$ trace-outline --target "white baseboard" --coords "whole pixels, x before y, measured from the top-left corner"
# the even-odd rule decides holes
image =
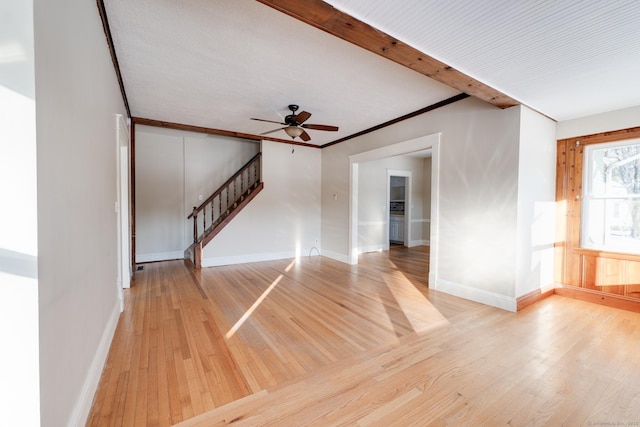
[[[193,261],[194,256],[193,255],[193,248],[192,250],[190,246],[189,248],[185,249],[185,250],[183,253],[184,259],[190,259]]]
[[[411,240],[408,245],[408,247],[423,246],[428,246],[430,245],[430,241],[428,240]]]
[[[212,267],[237,264],[257,262],[276,260],[283,259],[296,258],[297,256],[295,251],[281,251],[283,252],[263,253],[251,254],[223,257],[211,257],[202,259],[202,267]],[[302,249],[299,256],[303,257],[320,255],[319,249],[314,247],[315,248]]]
[[[363,247],[359,247],[358,249],[358,253],[360,254],[370,252],[374,252],[387,250],[389,249],[389,245],[387,243],[386,248],[384,244],[378,244],[376,245],[371,245]]]
[[[324,249],[322,249],[321,254],[325,257],[333,259],[347,264],[351,264],[351,261],[349,256],[347,255],[331,251]]]
[[[117,301],[108,320],[92,362],[86,377],[78,400],[71,415],[68,425],[75,427],[81,427],[85,426],[90,413],[91,408],[108,355],[118,322],[120,315],[120,301]]]
[[[291,251],[284,251],[286,252],[264,253],[230,256],[224,257],[202,258],[202,267],[212,267],[237,264],[267,261],[290,258],[295,258],[295,252]]]
[[[435,271],[431,270],[428,275],[428,287],[432,289],[437,289],[437,277]]]
[[[430,219],[419,218],[417,219],[413,219],[412,218],[411,223],[430,223]]]
[[[152,253],[144,254],[136,254],[136,263],[140,263],[160,261],[182,259],[186,256],[184,251],[175,251],[173,252]]]
[[[466,299],[512,312],[517,312],[517,301],[515,297],[510,297],[467,286],[462,284],[461,284],[438,279],[435,282],[435,290]]]

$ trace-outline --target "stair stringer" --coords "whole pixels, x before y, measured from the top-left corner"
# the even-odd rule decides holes
[[[193,244],[185,250],[185,258],[192,260],[195,268],[202,268],[202,253],[205,246],[214,239],[216,235],[220,233],[233,219],[236,215],[246,207],[255,197],[259,193],[264,189],[264,182],[259,182],[239,197],[237,202],[230,208],[228,213],[222,217],[206,231],[201,239]]]

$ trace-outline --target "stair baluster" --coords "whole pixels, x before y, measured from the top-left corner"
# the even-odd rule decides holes
[[[197,219],[197,213],[198,215],[197,207],[194,206],[193,209],[192,215],[194,220],[193,223],[193,229],[194,239],[194,243],[198,241]]]
[[[258,153],[200,205],[194,208],[188,219],[193,218],[193,225],[194,243],[187,251],[193,250],[193,256],[195,267],[200,268],[202,248],[258,193],[262,188],[260,173],[261,153]],[[198,217],[202,211],[202,232],[198,229]],[[211,210],[210,225],[207,227],[207,209]],[[215,216],[217,202],[218,217]],[[227,201],[223,209],[223,200]],[[246,173],[246,187],[245,184],[245,171]],[[238,189],[238,179],[240,180]]]

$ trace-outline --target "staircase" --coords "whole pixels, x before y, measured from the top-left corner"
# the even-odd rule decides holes
[[[185,252],[185,258],[190,258],[197,269],[202,267],[202,249],[263,189],[264,184],[261,180],[261,153],[258,153],[200,205],[194,208],[188,219],[193,219],[193,244]]]

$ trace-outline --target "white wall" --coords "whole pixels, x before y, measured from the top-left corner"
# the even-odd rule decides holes
[[[22,425],[29,426],[38,425],[40,419],[39,370],[38,282],[37,273],[38,254],[37,237],[37,188],[35,90],[34,68],[33,1],[2,2],[0,18],[0,197],[2,208],[0,212],[0,336],[3,344],[0,353],[0,404],[1,424],[15,426]]]
[[[184,154],[183,138],[174,136],[161,135],[136,131],[135,146],[135,167],[136,245],[136,263],[182,258],[185,250],[185,230],[184,223],[186,219],[184,201]]]
[[[198,206],[203,202],[199,200],[199,195],[206,198],[222,185],[235,173],[260,151],[260,143],[254,141],[210,135],[194,134],[185,137],[185,172],[184,203],[185,209],[182,217],[187,218],[192,212],[193,208]],[[193,243],[193,224],[191,220],[184,221],[186,229],[183,250]]]
[[[518,212],[516,297],[538,290],[545,291],[554,287],[553,274],[555,231],[555,194],[556,154],[556,123],[549,119],[525,107],[521,107],[521,123],[520,136],[518,181]]]
[[[334,253],[348,259],[349,209],[349,155],[439,132],[441,132],[439,179],[440,184],[439,217],[439,229],[438,288],[453,294],[508,309],[515,308],[515,283],[518,177],[520,125],[520,110],[516,108],[501,110],[473,98],[469,98],[409,120],[322,150],[322,230],[323,252]],[[332,194],[337,194],[338,200],[332,199]]]
[[[35,39],[35,60],[38,178],[38,239],[41,423],[45,426],[84,425],[103,366],[120,312],[117,287],[117,234],[115,204],[117,194],[116,133],[116,114],[126,115],[96,4],[79,0],[35,0],[34,5]]]
[[[569,120],[557,123],[556,139],[562,139],[624,129],[640,126],[640,105],[606,113]]]
[[[380,250],[388,248],[388,242],[385,242],[386,230],[388,228],[386,199],[387,185],[386,165],[380,161],[361,163],[358,172],[358,177],[360,185],[360,190],[358,194],[358,246],[359,252],[367,252]]]
[[[182,258],[185,250],[193,241],[193,222],[187,219],[194,206],[200,206],[199,194],[205,199],[229,178],[259,151],[260,146],[257,142],[233,138],[145,126],[136,126],[135,158],[136,162],[136,262],[146,262]]]
[[[203,266],[210,266],[295,257],[297,255],[308,256],[313,247],[320,249],[320,214],[321,150],[315,148],[296,146],[293,154],[291,145],[262,141],[262,178],[265,186],[262,192],[246,207],[203,249]],[[318,253],[313,251],[314,256]]]
[[[405,156],[400,156],[374,161],[361,163],[358,169],[359,177],[358,208],[358,235],[359,239],[358,250],[364,252],[388,249],[389,243],[387,239],[388,220],[387,189],[387,169],[411,172],[411,196],[413,206],[405,216],[405,220],[410,216],[412,220],[411,235],[405,240],[405,245],[412,246],[422,243],[422,227],[424,199],[424,159]],[[410,208],[407,202],[405,209]]]
[[[437,269],[438,281],[435,288],[456,295],[510,310],[514,306],[515,260],[517,209],[517,189],[519,114],[518,109],[498,110],[474,100],[454,107],[457,111],[445,115],[446,111],[439,112],[444,116],[438,119],[442,132],[439,175],[440,179],[438,261]]]

